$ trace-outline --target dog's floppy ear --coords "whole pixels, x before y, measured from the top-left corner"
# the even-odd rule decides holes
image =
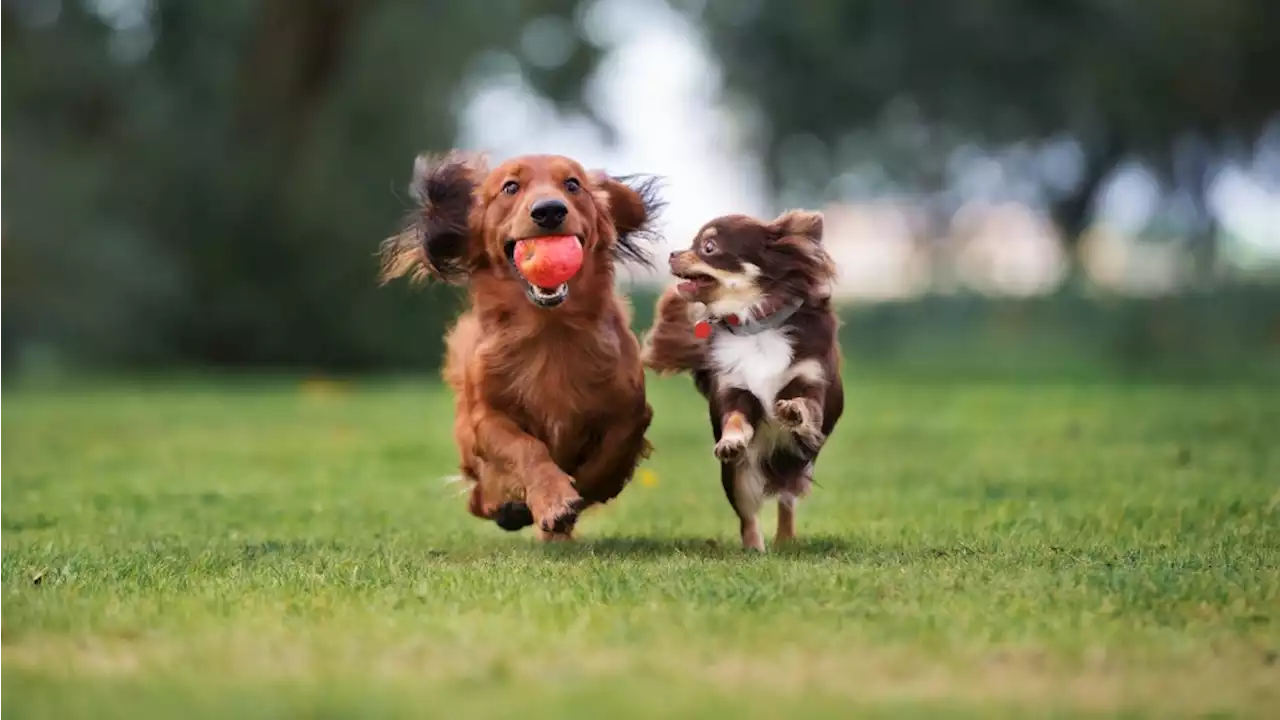
[[[775,238],[769,246],[778,266],[786,271],[784,276],[795,294],[804,294],[815,300],[829,298],[836,275],[836,266],[823,245],[824,219],[821,212],[801,210],[786,211],[767,226]]]
[[[474,192],[486,171],[483,157],[452,151],[441,157],[421,155],[416,159],[410,191],[417,206],[406,221],[406,226],[400,234],[383,241],[380,251],[382,265],[380,279],[383,284],[406,275],[416,282],[434,276],[446,282],[459,283],[467,279],[477,256],[469,221],[474,201]]]
[[[824,220],[821,212],[800,210],[789,210],[781,215],[771,223],[770,227],[780,238],[795,237],[801,237],[820,244],[823,238]]]
[[[634,175],[618,177],[612,177],[599,169],[591,173],[596,198],[611,220],[616,236],[613,253],[622,261],[652,266],[652,259],[648,249],[641,244],[657,240],[657,234],[654,227],[665,204],[659,197],[660,179],[655,177]]]

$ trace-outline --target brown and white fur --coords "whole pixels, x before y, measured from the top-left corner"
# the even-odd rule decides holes
[[[816,212],[791,211],[768,223],[739,215],[716,218],[698,232],[690,249],[670,254],[671,272],[683,281],[665,292],[658,302],[655,325],[645,338],[644,362],[658,373],[690,372],[700,393],[707,398],[723,489],[739,518],[743,547],[764,551],[764,540],[756,518],[767,497],[778,497],[777,543],[794,539],[796,503],[812,488],[814,462],[844,409],[837,334],[838,322],[829,297],[835,267],[822,245],[823,217]],[[710,337],[697,337],[694,324],[710,322]]]
[[[630,183],[598,172],[588,173],[578,162],[564,156],[532,155],[514,158],[490,170],[482,158],[455,152],[439,158],[419,157],[411,190],[418,204],[403,233],[383,242],[383,281],[406,275],[420,279],[432,277],[468,287],[468,307],[449,332],[443,376],[455,395],[454,433],[463,477],[472,483],[468,506],[471,513],[511,531],[535,524],[541,539],[569,539],[580,511],[593,504],[606,502],[621,493],[650,447],[644,436],[653,412],[646,401],[640,345],[629,324],[629,309],[615,291],[615,264],[620,261],[646,261],[647,253],[636,241],[645,236],[659,206],[651,180]],[[555,288],[537,288],[523,278],[512,261],[516,241],[547,235],[575,235],[583,247],[583,267],[570,281]]]

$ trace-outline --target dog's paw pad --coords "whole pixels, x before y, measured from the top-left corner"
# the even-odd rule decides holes
[[[803,401],[792,399],[778,400],[774,405],[775,414],[781,423],[789,427],[797,427],[803,425],[806,421],[806,413]]]
[[[745,454],[747,447],[747,443],[745,439],[740,436],[724,437],[715,445],[714,452],[716,457],[722,462],[728,463],[740,460]]]

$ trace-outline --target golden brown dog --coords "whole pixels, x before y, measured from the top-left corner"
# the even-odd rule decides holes
[[[469,306],[447,336],[444,377],[455,393],[455,434],[463,477],[472,483],[469,511],[510,531],[535,524],[542,539],[569,539],[580,511],[618,496],[649,449],[645,434],[651,420],[638,341],[629,325],[629,309],[613,289],[617,261],[649,261],[638,241],[645,237],[659,207],[653,179],[638,181],[587,172],[579,163],[562,156],[535,155],[513,158],[490,172],[481,158],[454,152],[440,158],[419,157],[411,189],[418,206],[403,233],[382,243],[383,282],[406,275],[419,279],[431,277],[468,286]],[[571,280],[556,288],[540,288],[528,282],[514,266],[515,242],[550,235],[574,235],[583,246],[583,266]]]

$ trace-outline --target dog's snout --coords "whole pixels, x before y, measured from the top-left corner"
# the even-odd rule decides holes
[[[560,227],[568,213],[568,208],[563,201],[556,199],[544,199],[534,202],[530,210],[530,216],[537,225],[543,229],[552,230]]]

